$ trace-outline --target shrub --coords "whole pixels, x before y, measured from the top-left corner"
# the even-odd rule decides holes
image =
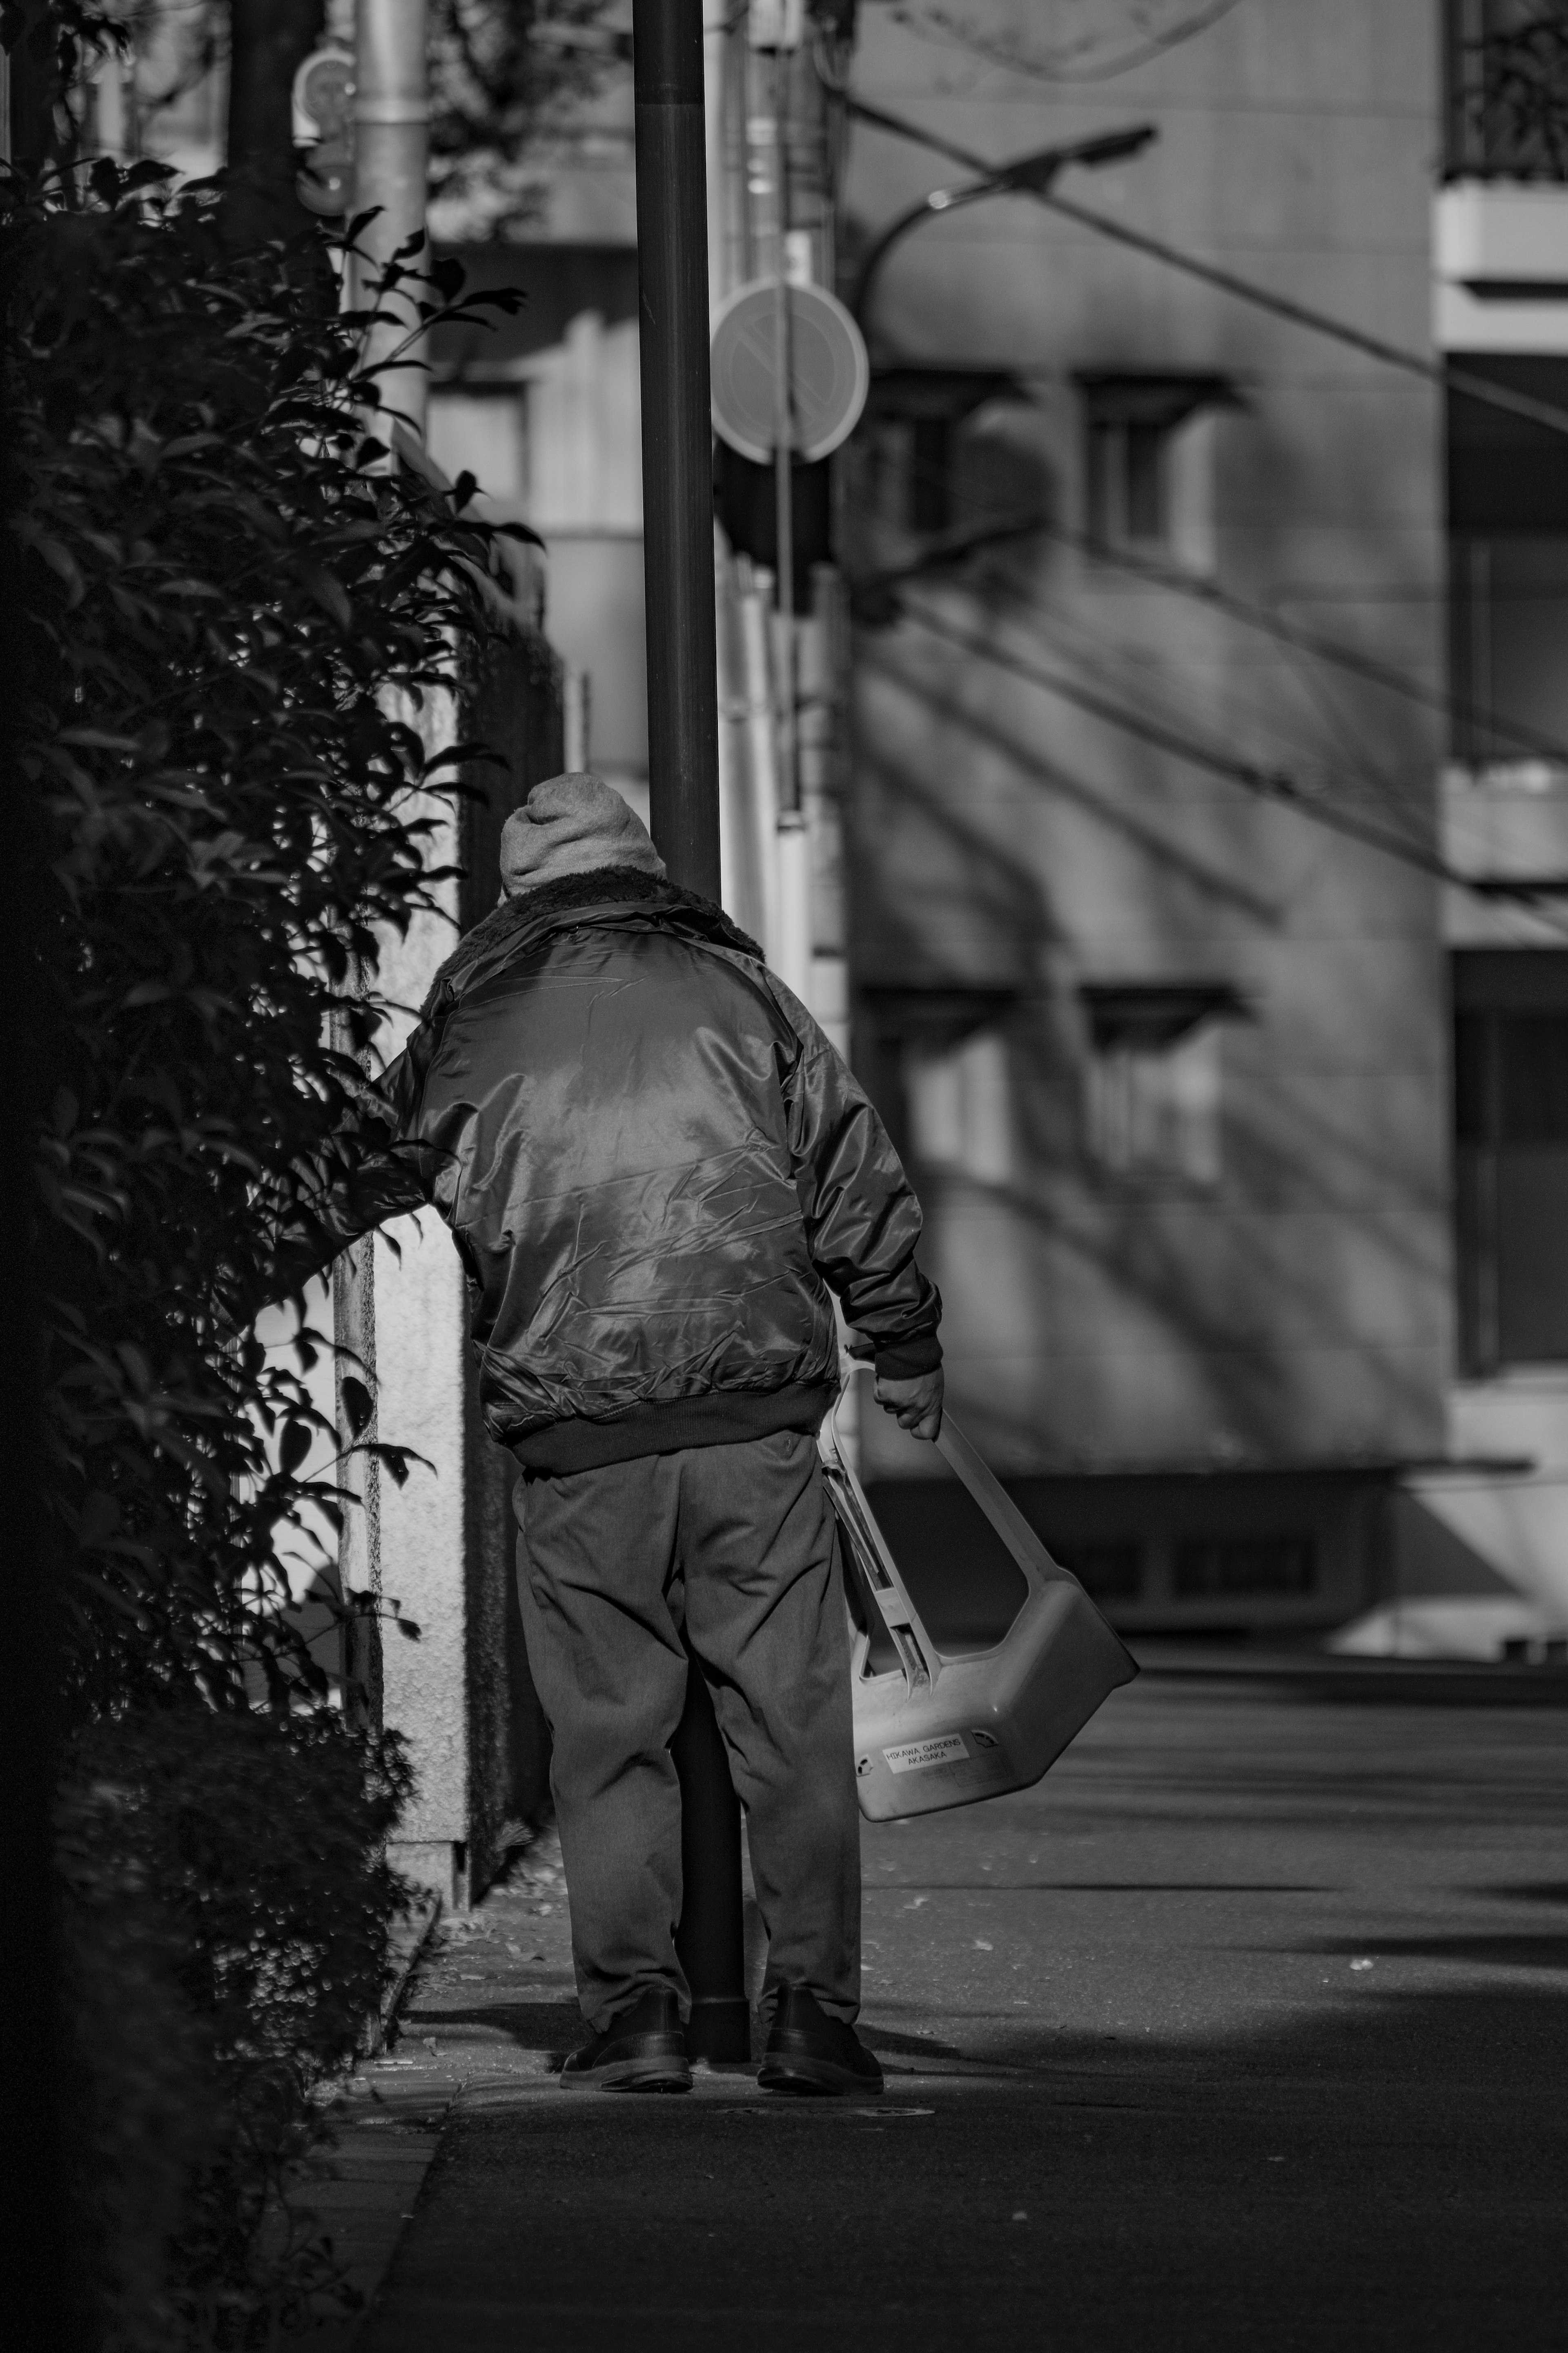
[[[245,2311],[264,2290],[250,2274],[261,2209],[318,2129],[311,2091],[347,2057],[381,1987],[398,1887],[378,1857],[407,1782],[397,1746],[337,1715],[286,1614],[275,1535],[312,1504],[335,1518],[339,1491],[299,1476],[316,1425],[304,1380],[316,1335],[291,1366],[268,1364],[251,1326],[315,1257],[324,1201],[359,1178],[356,1117],[383,1008],[374,987],[378,939],[430,902],[430,807],[464,749],[432,754],[431,711],[458,686],[484,629],[491,534],[365,433],[364,314],[340,316],[324,244],[234,250],[216,189],[165,199],[153,169],[97,164],[87,178],[0,190],[9,459],[17,470],[29,626],[22,692],[38,1016],[32,1031],[49,1577],[65,1668],[60,1856],[80,2092],[79,2182],[111,2342],[128,2348],[210,2340],[212,2313]],[[296,2289],[322,2275],[323,2252],[301,2242],[287,2253]],[[371,1400],[352,1375],[342,1392],[363,1428]],[[446,280],[426,309],[466,318]]]
[[[326,2128],[313,2093],[351,2058],[386,1984],[386,1930],[403,1895],[381,1852],[408,1785],[396,1741],[364,1743],[326,1711],[293,1720],[185,1706],[84,1728],[71,1746],[60,1828],[67,1952],[79,2031],[79,2204],[93,2237],[94,2267],[112,2342],[128,2350],[243,2337],[234,2324],[332,2284],[332,2260],[300,2214],[257,2263],[262,2223]]]
[[[371,988],[379,928],[401,930],[430,896],[428,794],[458,755],[426,749],[432,702],[458,686],[462,646],[480,632],[490,533],[364,436],[358,315],[324,307],[320,274],[286,246],[236,253],[213,199],[150,200],[146,177],[99,164],[88,205],[12,205],[14,421],[31,493],[20,524],[33,565],[35,627],[26,764],[38,793],[40,954],[46,994],[38,1094],[50,1489],[68,1569],[68,1651],[75,1713],[198,1689],[214,1701],[237,1695],[247,1662],[277,1667],[282,1641],[272,1532],[310,1498],[334,1512],[336,1490],[298,1485],[313,1421],[299,1368],[269,1368],[249,1326],[308,1260],[324,1193],[355,1177],[352,1129],[382,1008]]]

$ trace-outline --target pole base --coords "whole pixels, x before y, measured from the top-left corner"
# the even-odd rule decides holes
[[[694,1998],[686,2033],[688,2057],[721,2064],[748,2064],[752,2057],[750,2005],[744,1997]]]

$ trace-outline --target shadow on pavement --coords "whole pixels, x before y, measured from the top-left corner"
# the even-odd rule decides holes
[[[1370,1951],[1377,1957],[1423,1958],[1531,1969],[1555,1969],[1568,1974],[1568,1935],[1521,1934],[1458,1934],[1373,1938],[1339,1938],[1312,1943],[1307,1949],[1322,1953],[1351,1955]]]
[[[466,2026],[503,2033],[520,2049],[563,2055],[582,2042],[586,2031],[575,1999],[544,2002],[493,2003],[459,2008],[442,2009],[422,2006],[408,2031],[446,2030]]]
[[[1340,1665],[1322,1662],[1150,1674],[1115,1697],[1039,1791],[866,1832],[867,1918],[876,1950],[868,2035],[889,2064],[883,2102],[780,2101],[702,2081],[689,2100],[566,2099],[541,2083],[485,2108],[458,2104],[360,2353],[804,2353],[851,2344],[857,2353],[1563,2353],[1568,2342],[1568,2245],[1561,2198],[1568,2150],[1568,1922],[1539,1908],[1568,1901],[1563,1873],[1568,1676]],[[564,2048],[577,2034],[569,2001],[455,2001],[420,2023],[498,2029],[529,2050]]]
[[[449,2134],[363,2353],[400,2353],[437,2343],[595,2353],[635,2340],[652,2353],[744,2344],[754,2352],[850,2342],[870,2353],[942,2353],[971,2344],[1067,2353],[1215,2353],[1279,2348],[1308,2353],[1477,2353],[1495,2346],[1542,2353],[1564,2344],[1568,2243],[1561,2226],[1568,2003],[1542,1992],[1468,1988],[1449,1994],[1371,1995],[1253,2032],[1188,2041],[980,2031],[961,2055],[1020,2071],[1013,2083],[901,2075],[886,2107],[787,2101],[736,2106],[591,2099],[458,2118]]]
[[[421,2008],[414,2031],[472,2027],[502,2033],[519,2049],[563,2057],[583,2041],[587,2031],[575,2000],[543,2003],[496,2003],[477,2007],[445,2009]],[[879,2051],[921,2057],[939,2056],[955,2061],[965,2055],[952,2045],[928,2037],[904,2034],[892,2030],[866,2027],[865,2039]]]
[[[1147,1644],[1133,1637],[1131,1644],[1143,1674],[1154,1682],[1203,1683],[1210,1685],[1288,1684],[1291,1697],[1361,1706],[1568,1709],[1568,1672],[1560,1668],[1415,1661],[1335,1659],[1315,1652],[1252,1651],[1243,1645],[1223,1652],[1194,1644],[1189,1654],[1177,1643]]]
[[[958,2062],[966,2055],[956,2047],[929,2035],[910,2035],[861,2021],[860,2031],[864,2041],[878,2052],[911,2056],[918,2058],[937,2056]]]

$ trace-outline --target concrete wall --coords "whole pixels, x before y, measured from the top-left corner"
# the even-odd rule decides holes
[[[1374,656],[1440,692],[1443,568],[1438,406],[1432,388],[1220,295],[1016,197],[924,227],[898,249],[881,277],[869,331],[880,363],[1006,371],[1020,395],[977,413],[964,459],[976,518],[1029,505],[1058,528],[912,587],[902,621],[858,639],[854,934],[858,1053],[921,1166],[956,1406],[996,1462],[1013,1472],[1375,1464],[1441,1452],[1451,1351],[1445,1021],[1438,895],[1426,874],[1179,758],[943,638],[944,629],[1296,783],[1343,818],[1430,845],[1440,736],[1431,711],[1300,653],[1177,588],[1152,586],[1086,554],[1084,371],[1214,373],[1236,401],[1184,430],[1173,486],[1173,568]],[[865,20],[856,88],[995,159],[1140,119],[1158,124],[1159,143],[1118,169],[1062,181],[1074,198],[1422,353],[1429,349],[1429,210],[1436,116],[1436,11],[1424,0],[1253,1],[1151,65],[1077,89],[979,61],[875,13]],[[1135,1182],[1095,1166],[1087,987],[1223,984],[1235,1001],[1203,1049],[1215,1156],[1185,1178]],[[861,242],[917,195],[963,172],[862,125],[854,132],[845,210]],[[875,569],[916,547],[876,476],[897,459],[864,432],[849,489],[856,569]],[[943,1051],[970,1055],[969,1146],[934,1155],[919,1094]],[[966,19],[1026,47],[1032,23],[1015,9],[977,4]]]
[[[487,1438],[479,1414],[462,1265],[442,1220],[430,1208],[395,1220],[339,1263],[337,1331],[374,1373],[377,1440],[409,1451],[406,1479],[362,1461],[353,1473],[363,1505],[349,1515],[342,1561],[345,1585],[378,1594],[384,1615],[369,1677],[381,1718],[408,1739],[417,1787],[392,1848],[401,1869],[460,1908],[482,1889],[500,1858],[508,1821],[543,1796],[542,1725],[515,1625],[510,1459]],[[374,987],[395,1009],[381,1036],[381,1052],[389,1060],[404,1044],[432,977],[459,934],[496,897],[495,855],[500,820],[539,778],[560,767],[560,670],[538,642],[501,628],[489,645],[487,680],[463,721],[509,763],[469,769],[466,780],[487,795],[488,806],[428,803],[437,825],[426,844],[426,864],[472,869],[433,886],[433,909],[415,918],[405,939],[384,941]],[[426,712],[431,744],[454,740],[452,713]],[[417,1640],[401,1631],[398,1618],[418,1627]]]
[[[405,1480],[371,1465],[367,1576],[384,1608],[379,1679],[381,1715],[408,1740],[416,1785],[393,1848],[401,1868],[451,1903],[466,1903],[474,1880],[473,1737],[476,1715],[485,1712],[484,1673],[475,1684],[471,1622],[474,1597],[469,1551],[467,1307],[461,1262],[438,1216],[427,1209],[390,1222],[367,1246],[368,1312],[377,1408],[375,1436],[384,1444],[410,1450]],[[435,887],[439,910],[416,917],[405,939],[384,941],[375,987],[397,1009],[383,1031],[380,1048],[388,1061],[401,1050],[430,978],[458,936],[458,887],[455,879]],[[426,854],[431,865],[452,862],[458,847],[457,818],[435,800],[427,812],[438,820]],[[395,1616],[417,1629],[416,1639],[392,1621]]]

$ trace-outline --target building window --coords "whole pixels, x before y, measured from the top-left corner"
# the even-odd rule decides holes
[[[1086,409],[1086,530],[1090,539],[1109,548],[1175,552],[1184,536],[1177,444],[1184,427],[1203,413],[1237,404],[1235,391],[1226,379],[1212,375],[1159,375],[1092,373],[1078,377]]]
[[[436,387],[428,403],[427,444],[432,459],[454,482],[464,470],[474,475],[480,493],[510,509],[521,509],[529,501],[529,386],[517,381],[504,381],[479,389]]]
[[[1179,1600],[1213,1601],[1263,1598],[1286,1599],[1308,1596],[1317,1584],[1316,1546],[1310,1534],[1184,1539],[1173,1547],[1172,1592]]]
[[[916,417],[910,421],[908,522],[912,532],[935,533],[950,530],[953,521],[952,445],[954,422],[948,415]]]
[[[1457,1244],[1461,1365],[1466,1373],[1481,1377],[1514,1365],[1568,1362],[1568,951],[1475,951],[1458,952],[1453,959]]]
[[[1568,440],[1544,427],[1492,408],[1451,387],[1447,399],[1447,498],[1449,541],[1450,650],[1454,696],[1451,749],[1456,761],[1475,771],[1505,768],[1554,755],[1549,747],[1568,746],[1568,678],[1561,654],[1568,618]],[[1568,359],[1559,356],[1467,354],[1465,371],[1554,406],[1568,406]]]
[[[868,412],[877,445],[876,501],[886,523],[926,537],[977,528],[1003,514],[1015,517],[1037,512],[1044,502],[1038,463],[1027,451],[1011,448],[1005,454],[1013,462],[998,465],[994,448],[977,450],[973,422],[981,411],[1029,409],[1028,395],[1018,379],[994,370],[900,367],[879,370],[873,380]]]
[[[1564,632],[1568,628],[1568,536],[1467,534],[1454,535],[1449,549],[1451,674],[1456,684],[1451,745],[1457,763],[1475,774],[1506,777],[1511,770],[1568,767],[1568,672],[1562,659]]]
[[[1221,1023],[1242,1010],[1237,993],[1227,984],[1089,986],[1082,991],[1089,1030],[1088,1128],[1090,1156],[1107,1176],[1145,1186],[1210,1189],[1220,1180]]]
[[[1168,538],[1169,518],[1167,447],[1171,433],[1165,426],[1135,419],[1090,416],[1089,429],[1087,521],[1089,536],[1102,544],[1159,544]]]
[[[1079,1581],[1100,1605],[1137,1601],[1141,1598],[1143,1582],[1143,1546],[1135,1538],[1052,1546],[1055,1556]]]
[[[904,1047],[904,1083],[911,1157],[922,1168],[962,1176],[979,1185],[1005,1186],[1013,1180],[1015,1162],[1006,1042],[994,1029],[983,1029],[954,1041],[915,1038]]]

